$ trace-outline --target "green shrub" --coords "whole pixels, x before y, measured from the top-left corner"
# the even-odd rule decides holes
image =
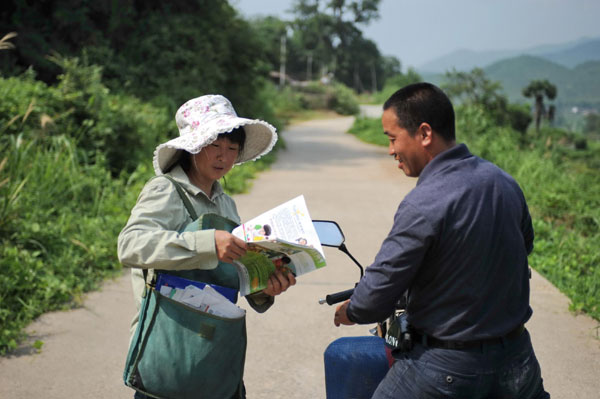
[[[120,180],[113,180],[100,157],[94,165],[83,164],[78,157],[74,140],[65,136],[57,136],[47,140],[27,139],[11,136],[3,138],[1,146],[0,191],[0,323],[0,352],[14,347],[21,336],[21,329],[43,312],[62,307],[82,293],[96,287],[97,282],[107,276],[113,275],[121,269],[116,256],[116,237],[126,220],[128,212],[123,204],[135,199]]]
[[[388,136],[383,133],[383,130],[379,119],[364,117],[357,117],[354,122],[353,126],[350,128],[349,133],[353,134],[361,140],[365,142],[383,146],[387,146],[389,142]]]
[[[527,104],[521,104],[509,103],[507,106],[507,112],[506,117],[508,120],[508,125],[518,132],[525,133],[533,118],[532,119],[530,108]]]
[[[66,118],[72,111],[67,114],[58,100],[59,94],[56,90],[41,82],[35,80],[35,72],[29,70],[20,77],[6,78],[0,78],[0,95],[2,99],[0,103],[0,132],[4,135],[16,135],[26,131],[29,136],[36,136],[45,135],[47,130],[50,134],[55,130],[53,124],[47,117],[53,116],[52,121]]]
[[[273,101],[273,107],[276,118],[278,118],[284,122],[287,123],[296,115],[306,109],[302,103],[302,95],[288,86],[283,87],[282,89],[278,89],[274,84],[271,83],[267,85],[265,90],[270,101]]]
[[[175,124],[165,110],[140,101],[134,97],[120,94],[112,95],[101,82],[101,69],[76,59],[65,59],[53,58],[66,72],[59,77],[59,84],[54,88],[34,80],[32,71],[23,76],[4,79],[0,78],[0,92],[5,100],[0,105],[0,125],[3,133],[12,135],[23,134],[25,138],[40,138],[57,135],[66,135],[75,139],[77,150],[82,152],[80,161],[93,164],[99,154],[104,157],[113,175],[117,175],[123,170],[133,171],[140,162],[148,158],[160,138],[174,135]]]
[[[262,108],[258,110],[255,114],[249,115],[239,115],[255,119],[261,119],[266,121],[276,127],[278,131],[282,130],[293,114],[301,109],[298,99],[298,94],[292,91],[289,87],[285,87],[281,90],[269,81],[263,81],[261,88],[257,93],[254,100],[262,104]]]
[[[327,108],[333,110],[342,115],[354,115],[359,113],[359,105],[353,90],[340,83],[333,83],[333,89],[330,96]]]
[[[328,85],[324,85],[318,82],[312,82],[305,86],[299,86],[284,88],[276,98],[282,97],[288,101],[287,106],[290,115],[301,110],[331,110],[343,115],[353,115],[359,113],[359,106],[357,97],[353,90],[340,83],[335,82]]]

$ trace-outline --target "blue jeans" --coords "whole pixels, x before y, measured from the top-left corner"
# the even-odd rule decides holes
[[[551,397],[543,388],[540,367],[534,353],[528,332],[525,330],[517,339],[500,343],[484,345],[480,348],[471,350],[457,350],[425,347],[419,343],[409,352],[394,354],[397,360],[380,384],[373,395],[373,399],[412,398],[426,399],[443,398],[495,399],[508,398],[531,399],[545,399]]]

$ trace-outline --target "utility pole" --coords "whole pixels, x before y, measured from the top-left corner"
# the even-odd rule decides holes
[[[358,65],[356,62],[354,65],[354,87],[356,92],[361,93],[363,88],[362,82],[360,78]]]
[[[372,64],[371,65],[371,73],[372,87],[372,91],[373,93],[377,92],[377,84],[376,71],[374,63]]]
[[[308,52],[307,59],[307,74],[306,79],[307,81],[311,81],[312,79],[312,52]]]
[[[286,35],[285,33],[281,36],[280,47],[280,66],[279,87],[283,87],[285,83],[285,79],[286,67],[285,68],[286,60]]]

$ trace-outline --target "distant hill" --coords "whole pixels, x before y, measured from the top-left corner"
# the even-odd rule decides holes
[[[574,42],[539,46],[525,50],[516,51],[510,50],[481,52],[462,50],[454,52],[423,65],[417,70],[424,80],[439,85],[444,85],[445,72],[454,69],[467,72],[476,67],[482,68],[489,79],[500,82],[510,102],[533,103],[532,99],[525,98],[521,91],[533,80],[547,79],[557,87],[557,97],[553,102],[557,107],[557,124],[579,132],[583,129],[585,111],[594,110],[600,113],[600,38],[585,38]],[[581,111],[576,113],[571,112],[575,106]]]
[[[527,100],[522,96],[522,89],[533,80],[546,79],[557,86],[558,92],[556,103],[560,105],[568,105],[591,106],[595,108],[600,108],[600,61],[589,61],[572,68],[563,66],[540,57],[528,56],[520,56],[496,62],[484,68],[485,74],[492,80],[501,82],[505,93],[511,101],[517,101],[522,102]]]
[[[582,63],[589,61],[600,61],[600,38],[584,38],[576,41],[559,44],[551,44],[538,46],[527,49],[516,50],[486,51],[459,50],[448,54],[430,61],[416,68],[418,72],[424,75],[443,73],[454,68],[461,71],[468,71],[476,67],[483,68],[503,59],[516,57],[522,55],[527,55],[538,56],[545,59],[566,67],[572,68]]]
[[[426,63],[416,69],[422,75],[439,74],[454,69],[461,71],[468,71],[476,67],[483,67],[502,59],[507,58],[514,57],[517,53],[511,50],[503,51],[475,51],[463,49],[453,52]]]
[[[570,108],[576,106],[583,108],[593,108],[600,111],[600,61],[587,61],[573,68],[569,68],[538,56],[523,55],[509,58],[498,61],[484,68],[485,75],[491,80],[498,81],[502,84],[503,90],[511,102],[532,102],[522,95],[522,89],[528,85],[532,80],[546,79],[557,86],[558,93],[555,102],[560,108]],[[432,74],[425,73],[421,75],[424,80],[439,85],[443,85],[445,78],[443,73]]]
[[[559,51],[549,52],[540,55],[546,59],[552,61],[558,64],[572,68],[588,61],[600,60],[600,39],[587,42]]]
[[[557,86],[559,95],[563,96],[563,88],[568,86],[568,82],[572,76],[570,69],[539,57],[524,55],[499,61],[488,66],[484,70],[487,77],[493,80],[501,82],[505,92],[511,101],[525,101],[521,93],[522,88],[528,85],[530,81],[535,80],[547,79]]]

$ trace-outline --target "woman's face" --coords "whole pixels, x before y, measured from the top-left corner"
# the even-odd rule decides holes
[[[197,154],[192,155],[192,163],[191,168],[194,176],[193,180],[195,180],[199,183],[201,188],[210,190],[213,183],[221,178],[231,170],[239,153],[240,145],[232,142],[227,138],[219,138],[209,145],[205,147]]]

